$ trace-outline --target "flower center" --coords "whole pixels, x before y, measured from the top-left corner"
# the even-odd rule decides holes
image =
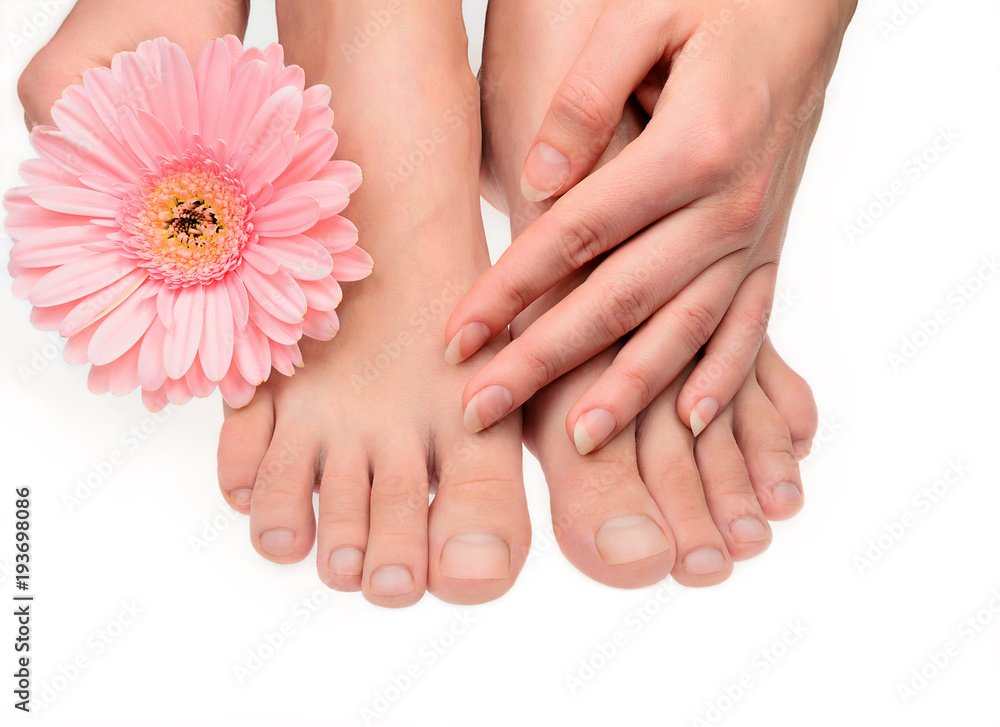
[[[198,283],[205,284],[218,280],[240,263],[242,251],[254,235],[250,218],[254,209],[246,197],[242,183],[231,174],[231,170],[204,156],[190,155],[164,162],[158,173],[148,173],[139,188],[126,199],[121,224],[127,236],[125,247],[135,254],[152,276],[161,279],[170,287],[182,287]]]

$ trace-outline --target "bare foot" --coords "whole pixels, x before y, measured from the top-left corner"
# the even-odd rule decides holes
[[[444,363],[440,346],[447,316],[459,297],[489,263],[477,194],[480,143],[478,86],[469,69],[460,3],[403,3],[397,16],[355,56],[343,52],[371,16],[368,3],[328,3],[321,11],[279,1],[279,27],[289,62],[305,67],[308,83],[325,82],[333,88],[339,154],[360,164],[366,178],[345,212],[361,231],[361,244],[376,261],[372,277],[349,287],[339,312],[343,328],[332,342],[303,341],[304,368],[292,378],[272,376],[245,409],[227,411],[219,445],[219,479],[228,503],[250,516],[252,544],[262,556],[279,564],[304,559],[316,540],[319,577],[335,590],[361,590],[367,599],[384,607],[413,605],[427,589],[448,602],[477,603],[498,597],[509,589],[524,563],[531,536],[521,474],[521,430],[518,416],[484,436],[466,432],[459,403],[464,383],[492,351],[457,369]],[[319,487],[318,514],[313,511],[312,494]],[[437,491],[429,508],[428,492]]]

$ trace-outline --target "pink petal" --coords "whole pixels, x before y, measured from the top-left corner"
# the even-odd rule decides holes
[[[177,380],[168,378],[164,384],[164,390],[170,402],[176,405],[182,405],[187,403],[192,398],[192,394],[184,379]]]
[[[138,296],[130,296],[118,306],[100,322],[88,348],[88,358],[96,365],[109,364],[129,351],[143,336],[156,316],[156,301],[152,298],[142,298]]]
[[[268,376],[271,367],[269,346],[267,337],[254,325],[249,325],[242,331],[237,331],[235,336],[233,360],[243,378],[255,386],[263,382]],[[222,383],[228,378],[227,374]]]
[[[260,205],[266,204],[267,199],[263,199],[263,187],[283,173],[294,157],[299,144],[299,137],[293,133],[285,135],[278,143],[270,146],[265,152],[250,158],[243,172],[244,185],[248,195],[252,198],[255,204]]]
[[[293,86],[302,92],[305,87],[305,74],[303,69],[296,65],[291,65],[282,69],[275,74],[272,83],[272,92],[284,86]]]
[[[316,84],[304,90],[304,107],[296,131],[303,137],[319,129],[328,129],[332,127],[334,118],[333,112],[329,105],[332,95],[331,88],[322,84]]]
[[[34,268],[26,269],[20,268],[14,263],[8,263],[8,269],[14,278],[11,288],[13,294],[16,298],[23,299],[30,299],[31,292],[39,282],[49,273],[59,268]]]
[[[80,186],[78,178],[57,164],[47,159],[29,159],[22,162],[18,170],[20,175],[29,186]]]
[[[223,117],[218,129],[218,134],[225,138],[230,149],[239,149],[247,129],[270,94],[270,76],[268,66],[262,61],[252,61],[238,71],[223,109]]]
[[[95,67],[84,72],[82,78],[87,97],[95,112],[103,123],[113,136],[120,136],[121,132],[117,119],[117,107],[124,99],[125,94],[110,69],[103,67]]]
[[[312,227],[321,218],[322,208],[318,201],[310,197],[300,196],[286,199],[282,201],[270,203],[262,209],[257,210],[252,218],[257,233],[262,236],[277,237],[299,234]]]
[[[263,49],[263,58],[270,68],[272,75],[276,75],[282,71],[284,67],[284,54],[282,46],[280,44],[272,42]]]
[[[242,266],[240,273],[248,293],[265,311],[278,318],[289,323],[300,323],[307,308],[306,298],[296,281],[286,272],[279,268],[274,274],[266,275],[259,272],[251,266]]]
[[[240,174],[249,158],[265,152],[269,147],[279,142],[282,137],[293,130],[302,109],[302,93],[294,87],[284,87],[269,97],[256,113],[246,130],[239,145],[234,147],[234,152],[229,162]]]
[[[228,293],[225,286],[217,283],[206,287],[205,296],[204,322],[201,341],[199,347],[199,355],[201,367],[210,381],[217,382],[223,378],[231,365],[233,353],[235,330],[233,315]]]
[[[41,206],[49,210],[67,214],[94,217],[102,216],[115,219],[121,206],[120,201],[106,194],[80,187],[72,187],[58,186],[33,188],[30,193],[31,199]]]
[[[166,334],[166,328],[159,320],[155,320],[152,324],[142,340],[140,354],[137,364],[137,371],[141,385],[144,389],[152,391],[160,389],[163,385],[167,377],[164,365],[163,347]]]
[[[88,376],[88,389],[95,394],[103,394],[110,392],[110,384],[111,366],[91,366]]]
[[[354,246],[358,241],[358,231],[355,225],[348,219],[338,216],[334,216],[321,221],[303,234],[321,243],[330,253],[342,252]]]
[[[197,70],[197,91],[200,110],[200,127],[202,135],[211,146],[219,136],[219,123],[222,117],[222,112],[230,90],[231,59],[225,39],[217,39],[208,43],[199,58]]]
[[[287,351],[292,348],[297,348],[297,346],[288,346],[276,343],[272,340],[269,345],[272,368],[286,376],[294,376],[296,368],[292,360]]]
[[[204,373],[198,357],[196,358],[184,379],[191,392],[195,397],[202,398],[209,396],[216,388],[215,382],[211,381]]]
[[[276,261],[294,278],[301,280],[317,280],[329,275],[333,267],[333,261],[329,252],[321,245],[311,238],[304,235],[278,238],[259,238],[259,246],[267,250]]]
[[[157,75],[141,56],[135,53],[118,53],[112,59],[111,70],[113,76],[128,99],[130,109],[150,111],[149,99],[152,95],[160,92],[160,84]]]
[[[96,331],[96,327],[87,329],[68,338],[63,350],[63,358],[69,365],[81,365],[88,363],[87,352],[90,340]]]
[[[164,87],[164,98],[172,101],[169,105],[173,110],[171,122],[161,116],[161,120],[172,132],[177,133],[183,128],[191,133],[199,133],[199,110],[197,102],[198,97],[194,75],[190,62],[180,46],[171,43],[164,49],[160,60],[161,76]],[[184,102],[177,103],[178,99]]]
[[[136,343],[128,352],[110,364],[111,371],[109,381],[109,387],[112,394],[119,396],[124,396],[139,387],[139,380],[137,370],[137,365],[141,343]]]
[[[75,303],[71,302],[63,305],[49,307],[33,307],[30,314],[30,322],[36,328],[43,331],[57,331],[66,315],[75,307]]]
[[[373,268],[373,261],[369,254],[360,247],[356,246],[333,255],[333,277],[344,282],[361,280],[370,275]]]
[[[179,290],[174,305],[171,324],[169,325],[164,343],[164,365],[169,379],[181,379],[191,366],[198,349],[204,320],[204,285],[193,285]]]
[[[300,286],[305,295],[310,309],[325,311],[332,310],[337,307],[342,299],[342,291],[338,281],[331,276],[317,281],[301,281]]]
[[[241,277],[237,271],[226,276],[224,279],[233,312],[233,317],[237,328],[241,330],[246,326],[248,320],[249,310],[248,294]]]
[[[350,161],[338,160],[333,160],[326,163],[321,171],[316,175],[315,179],[332,182],[335,182],[346,188],[349,194],[357,190],[362,181],[362,170],[358,165]]]
[[[337,334],[340,328],[340,322],[337,313],[333,310],[326,311],[310,310],[302,324],[302,330],[304,335],[314,339],[323,341],[330,340]]]
[[[71,227],[59,227],[19,240],[11,251],[10,258],[18,264],[27,267],[44,267],[61,265],[90,254],[83,246],[92,243],[107,240],[107,229],[88,224]]]
[[[223,380],[219,382],[219,388],[227,405],[234,408],[240,408],[247,405],[251,401],[256,389],[254,385],[244,379],[237,368],[234,364],[229,372]]]
[[[338,140],[336,133],[330,128],[322,128],[301,137],[293,160],[279,177],[275,181],[275,185],[279,188],[310,180],[329,162],[337,146]]]
[[[61,135],[73,147],[72,151],[86,171],[102,171],[106,174],[125,181],[137,181],[136,159],[119,141],[120,130],[117,124],[117,106],[113,105],[106,112],[115,114],[115,125],[113,131],[98,111],[96,103],[103,103],[103,99],[96,99],[80,86],[72,86],[64,92],[63,96],[52,109],[52,114]],[[49,136],[53,132],[43,132],[36,130],[32,136]],[[32,142],[37,148],[37,140],[33,138]]]
[[[172,325],[174,308],[180,289],[163,286],[158,292],[157,302],[158,316],[163,325],[168,328]]]
[[[123,136],[129,147],[146,169],[155,169],[163,155],[174,155],[177,151],[175,141],[160,121],[144,110],[121,106],[119,110],[119,123],[122,129]]]
[[[74,307],[63,321],[58,332],[65,337],[73,336],[110,313],[128,298],[136,295],[141,299],[147,297],[144,290],[140,290],[149,277],[145,270],[138,268],[127,275],[107,286],[89,295],[74,301]],[[160,283],[153,283],[151,287],[155,288]]]
[[[244,249],[242,255],[245,262],[253,267],[259,272],[266,274],[272,274],[277,272],[279,265],[277,258],[267,249],[260,244],[251,244]]]
[[[57,305],[81,298],[124,277],[136,269],[135,262],[115,251],[92,254],[57,268],[46,275],[32,288],[30,299],[33,305],[44,306]]]
[[[251,298],[250,305],[250,318],[253,324],[267,337],[279,343],[286,344],[293,344],[298,342],[302,335],[301,323],[289,323],[278,319],[267,312]]]
[[[277,188],[270,204],[275,204],[302,196],[314,198],[321,206],[321,217],[326,218],[341,211],[346,207],[349,200],[349,196],[346,188],[334,182],[322,181],[306,181],[282,188]]]
[[[161,411],[169,402],[165,389],[159,386],[156,391],[149,391],[144,389],[142,392],[142,400],[145,407],[150,411],[155,413]]]
[[[8,213],[4,222],[5,230],[9,236],[16,240],[45,232],[55,227],[63,227],[90,224],[90,217],[66,215],[48,210],[36,204],[28,195],[33,189],[29,187],[11,189],[4,195],[3,204]]]

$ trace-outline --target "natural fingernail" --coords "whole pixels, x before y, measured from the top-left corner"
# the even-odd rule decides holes
[[[525,162],[521,183],[522,194],[528,201],[539,202],[549,198],[564,185],[570,176],[571,170],[569,159],[563,154],[550,145],[544,142],[538,142],[531,150]]]
[[[373,594],[381,596],[397,596],[411,592],[415,586],[413,578],[408,568],[397,565],[387,565],[379,568],[372,574],[370,582],[370,589]]]
[[[609,565],[615,565],[633,562],[653,556],[669,549],[669,542],[661,529],[649,517],[642,515],[634,515],[615,518],[604,523],[595,535],[595,544],[603,560]]]
[[[483,389],[471,399],[464,413],[464,423],[469,432],[476,433],[490,426],[508,414],[513,406],[514,396],[506,387],[494,385]]]
[[[275,528],[263,532],[260,537],[260,542],[261,548],[270,554],[276,556],[282,556],[287,555],[292,552],[294,544],[294,535],[291,530],[284,528]]]
[[[719,402],[713,398],[708,397],[699,401],[692,409],[690,417],[690,425],[694,436],[698,437],[716,416],[720,408]]]
[[[244,509],[249,506],[250,500],[251,500],[252,490],[248,488],[241,488],[231,491],[229,494],[230,501],[233,506],[239,509]]]
[[[510,562],[510,550],[505,541],[493,535],[473,533],[451,537],[443,546],[441,558],[441,572],[445,577],[472,580],[494,580],[506,578],[509,574]]]
[[[455,335],[448,344],[445,354],[445,359],[448,364],[454,365],[463,361],[480,349],[491,337],[491,331],[487,325],[477,322],[464,325]]]
[[[768,536],[766,528],[760,520],[755,517],[749,516],[735,520],[731,525],[731,535],[735,541],[744,543],[757,542],[766,540]]]
[[[340,576],[359,576],[362,572],[363,560],[364,556],[361,550],[353,547],[346,546],[337,548],[331,552],[328,562],[328,572],[333,575]]]
[[[580,455],[586,455],[601,446],[612,433],[617,425],[614,415],[602,408],[596,408],[588,411],[579,417],[574,428],[574,443]]]
[[[704,575],[719,572],[726,568],[726,561],[725,557],[718,549],[706,547],[695,550],[689,553],[685,558],[683,563],[683,567],[686,572],[691,575]]]
[[[798,460],[802,460],[809,456],[813,442],[811,439],[804,439],[793,442],[793,446]]]
[[[775,502],[786,505],[795,506],[802,505],[804,501],[803,494],[800,488],[792,482],[778,484],[773,490],[773,498]]]

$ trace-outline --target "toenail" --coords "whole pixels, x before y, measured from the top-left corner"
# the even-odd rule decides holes
[[[596,408],[586,412],[579,417],[574,428],[574,443],[580,455],[586,455],[593,451],[603,444],[613,432],[617,425],[616,419],[612,413],[602,408]]]
[[[805,439],[801,440],[797,440],[792,444],[798,460],[802,460],[809,456],[813,443],[811,439]]]
[[[485,534],[466,534],[451,537],[443,546],[441,558],[441,574],[449,578],[475,580],[494,580],[508,577],[510,568],[510,554],[508,545],[505,541],[493,535]]]
[[[457,364],[467,359],[482,347],[492,337],[490,328],[485,324],[478,322],[474,322],[464,325],[447,345],[445,356],[446,362],[452,365]]]
[[[415,586],[412,576],[408,568],[397,565],[389,565],[378,568],[372,575],[370,581],[370,589],[372,594],[382,596],[397,596],[411,592]]]
[[[328,572],[333,575],[340,576],[359,576],[362,572],[362,568],[364,555],[359,549],[352,547],[341,547],[332,551],[329,557],[328,564]]]
[[[604,523],[595,535],[595,543],[602,558],[609,566],[633,562],[653,556],[669,549],[669,542],[661,529],[649,517],[642,515],[617,517]]]
[[[772,495],[775,502],[786,505],[795,506],[802,505],[804,500],[802,492],[798,486],[793,483],[787,482],[777,485],[774,489]]]
[[[718,549],[707,547],[691,551],[685,558],[683,564],[683,568],[685,572],[691,575],[705,575],[720,572],[726,568],[726,561],[725,557]]]
[[[733,522],[730,529],[732,536],[735,541],[745,543],[766,540],[768,536],[766,529],[758,518],[750,516],[737,519]]]
[[[260,537],[260,544],[262,549],[275,556],[282,556],[287,555],[292,552],[294,545],[294,535],[291,530],[284,528],[275,528],[263,532]]]
[[[485,388],[475,395],[470,401],[464,413],[464,422],[467,429],[474,434],[490,426],[508,414],[512,407],[514,399],[512,394],[506,387],[494,385]]]
[[[229,494],[229,498],[232,505],[237,508],[245,508],[249,506],[251,498],[252,490],[248,488],[242,488],[231,491]]]
[[[694,436],[698,437],[716,416],[720,408],[719,402],[713,398],[708,397],[701,400],[693,406],[690,418],[690,425]]]

